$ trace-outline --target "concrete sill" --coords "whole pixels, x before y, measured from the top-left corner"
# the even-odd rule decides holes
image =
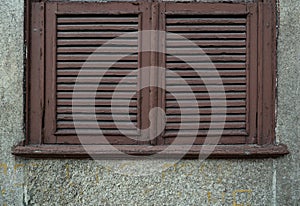
[[[277,157],[288,154],[289,152],[286,145],[281,144],[277,145],[218,145],[214,148],[209,145],[195,145],[191,147],[187,145],[183,145],[173,146],[166,151],[167,146],[123,145],[83,145],[39,145],[17,146],[13,148],[12,155],[30,158],[45,158],[43,159],[52,158],[77,159],[130,159],[134,158],[149,159],[167,159],[180,158],[182,157],[186,159],[211,158],[262,158]],[[124,155],[125,153],[129,155]]]

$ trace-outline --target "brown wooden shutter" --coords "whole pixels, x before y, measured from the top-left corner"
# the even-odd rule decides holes
[[[235,144],[254,143],[256,136],[256,104],[257,98],[256,94],[257,56],[257,9],[255,4],[210,4],[192,3],[188,4],[166,3],[165,8],[165,31],[183,36],[192,41],[206,53],[220,75],[222,85],[218,80],[213,68],[210,67],[205,56],[200,56],[185,43],[171,35],[167,35],[166,50],[166,81],[165,108],[167,121],[162,143],[167,144],[173,143],[175,137],[181,139],[180,143],[185,144],[190,142],[189,137],[198,134],[194,144],[203,144],[210,128],[210,134],[214,137],[214,131],[218,134],[218,130],[223,128],[222,120],[225,120],[223,135],[218,144]],[[195,106],[199,109],[200,119],[200,124],[195,117],[197,109]],[[198,68],[193,68],[187,63],[196,64]],[[224,109],[224,97],[226,101],[226,113]],[[203,75],[199,77],[196,71],[200,71]],[[189,61],[182,61],[179,57],[183,57]],[[225,98],[221,92],[224,86]],[[198,100],[195,105],[194,96]],[[185,81],[179,81],[178,77],[183,79]],[[212,106],[214,113],[212,119]],[[179,136],[178,129],[181,131]]]
[[[196,157],[210,155],[214,157],[275,157],[288,153],[287,146],[275,143],[276,40],[276,0],[258,1],[251,3],[184,3],[148,1],[101,3],[103,2],[65,1],[28,1],[26,3],[26,20],[25,25],[26,55],[26,141],[15,147],[13,154],[26,157],[43,158],[85,158],[91,155],[106,158],[120,157],[118,152],[106,144],[114,144],[115,149],[133,155],[148,155],[160,153],[162,158],[175,156]],[[191,40],[206,52],[218,71],[225,89],[225,97],[220,94],[221,85],[204,55],[197,56],[184,42],[172,39],[172,35],[140,35],[136,37],[124,38],[116,43],[104,46],[105,42],[125,33],[142,30],[160,30],[178,34]],[[224,132],[218,145],[211,152],[211,145],[203,145],[208,129],[212,125],[211,131],[218,131],[221,126],[219,121],[226,115],[220,104],[225,98],[228,104]],[[121,84],[121,90],[117,95],[116,105],[111,106],[113,90],[119,81],[132,71],[136,71]],[[165,109],[167,120],[166,126],[162,117],[154,116],[149,117],[149,110],[155,106]],[[108,65],[119,53],[128,51],[132,53],[111,65]],[[140,135],[138,128],[144,129],[149,127],[151,121],[154,125],[149,134]],[[167,90],[150,87],[141,89],[142,84],[154,83]],[[158,132],[163,131],[157,138],[150,141],[142,139]],[[126,100],[129,100],[129,120],[125,118]],[[195,69],[203,72],[200,76],[190,67],[194,63],[200,63]],[[72,99],[75,95],[74,103],[78,109],[73,116]],[[200,122],[195,121],[194,115],[199,108]],[[117,122],[126,130],[121,133],[116,127]],[[141,72],[141,68],[150,66],[152,71]],[[98,135],[95,131],[100,127],[105,135]],[[155,66],[168,68],[168,71],[155,69]],[[176,136],[181,122],[183,125],[182,131]],[[112,120],[112,110],[116,109],[114,122]],[[212,97],[207,87],[214,89]],[[205,139],[213,140],[215,136],[211,135]],[[74,90],[76,78],[80,81]],[[191,147],[194,133],[197,137]],[[212,108],[218,112],[213,117]],[[78,74],[82,66],[85,72]],[[127,138],[131,134],[137,138]],[[104,74],[106,67],[111,68]],[[192,101],[193,95],[198,100]],[[149,48],[157,50],[148,52]],[[95,90],[95,106],[93,90]],[[74,124],[79,128],[76,132]],[[98,86],[100,76],[102,80]]]
[[[129,135],[138,136],[137,128],[143,123],[140,118],[140,105],[144,103],[140,101],[139,84],[142,80],[137,69],[142,65],[143,54],[138,53],[139,41],[138,34],[126,36],[128,32],[138,32],[142,28],[147,29],[149,19],[144,11],[144,4],[118,3],[67,3],[46,3],[46,82],[45,139],[45,143],[96,144],[137,144],[135,140],[125,137]],[[130,122],[126,121],[128,116],[127,109],[127,102],[129,102]],[[116,56],[121,56],[126,54],[116,62]],[[119,36],[117,40],[107,43],[107,42]],[[99,136],[99,127],[104,134]],[[116,101],[112,104],[113,94]],[[124,129],[122,134],[118,129]],[[115,91],[118,84],[118,92]],[[114,120],[112,114],[114,112]]]

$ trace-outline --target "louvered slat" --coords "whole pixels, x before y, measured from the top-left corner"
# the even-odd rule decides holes
[[[247,18],[243,15],[236,16],[230,15],[166,15],[166,31],[175,33],[193,41],[194,45],[200,47],[204,53],[208,55],[200,54],[198,49],[194,49],[193,44],[187,44],[187,41],[172,34],[167,34],[167,39],[166,50],[168,54],[166,57],[166,68],[167,66],[166,79],[166,118],[165,143],[171,143],[170,138],[175,138],[178,133],[180,137],[187,138],[190,136],[206,136],[211,128],[211,134],[220,134],[220,129],[224,128],[223,136],[243,136],[247,135],[246,130],[246,94],[247,90],[246,59],[247,53],[246,42]],[[226,100],[226,109],[224,106],[224,100]],[[225,125],[221,122],[225,120]]]
[[[101,128],[104,135],[116,135],[122,136],[128,134],[133,135],[137,135],[137,111],[138,99],[136,94],[138,74],[136,71],[138,67],[138,37],[136,36],[109,41],[127,32],[138,31],[139,23],[138,15],[58,15],[57,20],[57,73],[56,84],[57,90],[56,96],[57,112],[57,127],[56,135],[96,134],[98,134],[97,129]],[[116,62],[116,58],[120,57],[125,54],[132,54],[121,58]],[[118,131],[119,128],[126,132],[124,134]],[[115,98],[118,100],[111,100]]]

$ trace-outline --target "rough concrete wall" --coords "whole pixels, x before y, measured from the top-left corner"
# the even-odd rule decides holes
[[[11,205],[22,205],[23,193],[23,188],[22,184],[23,180],[23,170],[21,167],[22,161],[16,160],[11,154],[11,147],[24,138],[23,129],[23,0],[11,0],[0,3],[0,37],[1,35],[0,42],[0,150],[1,154],[0,159],[0,205],[4,204]]]
[[[281,0],[279,5],[280,9],[280,24],[278,44],[278,97],[277,120],[277,137],[279,141],[288,145],[291,155],[286,156],[285,158],[274,161],[276,178],[276,182],[274,187],[276,187],[277,205],[300,205],[300,138],[300,124],[299,120],[300,112],[300,35],[300,0]]]
[[[206,160],[203,164],[199,161],[182,161],[162,173],[157,172],[149,176],[136,176],[122,175],[115,172],[114,165],[118,161],[105,161],[97,162],[85,160],[33,160],[15,159],[11,154],[11,147],[25,136],[22,131],[23,117],[23,93],[22,89],[23,69],[23,1],[17,0],[7,0],[0,5],[0,30],[1,34],[0,45],[0,96],[1,100],[0,125],[1,156],[0,161],[0,181],[1,185],[0,204],[7,205],[281,205],[298,205],[300,201],[299,144],[299,97],[300,81],[299,77],[300,43],[300,2],[296,0],[281,0],[280,5],[280,32],[278,50],[278,89],[277,128],[278,140],[288,145],[291,153],[283,158],[254,160]],[[145,167],[149,165],[149,161],[123,161],[119,163],[123,169],[130,166]]]

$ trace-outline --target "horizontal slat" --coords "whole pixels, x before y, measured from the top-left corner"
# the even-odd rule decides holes
[[[246,115],[213,115],[213,117],[210,115],[197,115],[191,114],[193,115],[169,115],[166,117],[167,119],[166,121],[171,123],[178,122],[194,122],[198,120],[199,120],[202,122],[214,120],[212,121],[245,121],[246,119]]]
[[[91,47],[58,47],[57,50],[58,53],[91,53],[95,52],[100,53],[116,53],[118,56],[118,54],[131,53],[135,53],[137,52],[137,48],[135,47],[123,47],[121,50],[120,47],[95,47],[89,46]]]
[[[167,34],[167,41],[171,39],[178,39],[178,36],[179,35],[180,35],[180,37],[179,39],[182,39],[182,37],[189,39],[246,39],[246,33],[244,32],[239,32],[237,33],[182,33],[175,35],[173,34]]]
[[[193,69],[208,68],[225,69],[242,69],[246,67],[245,63],[189,63],[191,64],[183,63],[167,63],[166,67],[169,69],[188,69],[195,68]]]
[[[54,134],[57,135],[95,135],[99,136],[100,130],[98,129],[84,129],[76,128],[76,130],[74,129],[60,129]],[[122,134],[120,131],[116,130],[107,129],[101,128],[101,133],[104,135],[118,135],[122,136],[125,135],[136,135],[138,134],[137,130],[122,130]]]
[[[244,55],[208,55],[210,56],[204,55],[179,55],[173,56],[167,55],[167,62],[189,62],[200,62],[215,61],[228,62],[228,61],[232,62],[237,61],[246,61],[246,56]]]
[[[129,76],[129,74],[132,75],[137,75],[138,73],[137,69],[134,70],[130,69],[117,69],[119,70],[107,69],[82,69],[78,68],[80,69],[58,69],[57,71],[57,75],[60,76],[80,76],[78,77],[91,76],[95,77],[104,76],[112,76],[116,75],[120,76],[124,75]]]
[[[165,5],[167,17],[176,17],[180,15],[184,15],[183,17],[187,15],[191,16],[192,15],[202,16],[206,15],[209,16],[218,15],[226,18],[226,17],[230,16],[243,17],[247,14],[247,4],[243,3],[232,3],[224,2],[222,3],[218,1],[217,6],[215,2],[209,1],[205,1],[207,2],[188,2],[190,3],[184,2],[166,2],[166,5]]]
[[[72,90],[79,91],[84,91],[82,90],[89,91],[96,91],[94,90],[101,91],[116,91],[114,92],[121,91],[136,91],[138,86],[134,85],[118,86],[117,88],[117,85],[106,86],[102,86],[83,84],[78,84],[77,83],[76,88],[74,84],[58,84],[57,86],[57,90],[60,91],[74,91]]]
[[[246,85],[237,85],[239,86],[233,85],[216,86],[210,85],[202,86],[194,86],[192,85],[187,88],[186,87],[178,86],[167,85],[167,91],[172,92],[177,92],[175,91],[182,92],[189,92],[194,91],[192,92],[209,91],[246,91]]]
[[[57,120],[71,121],[73,119],[77,121],[80,120],[93,120],[112,121],[128,121],[128,120],[132,121],[136,121],[137,119],[136,115],[120,115],[114,114],[114,115],[96,114],[58,114],[57,116]]]
[[[246,104],[245,100],[241,100],[239,99],[237,100],[227,100],[226,102],[223,100],[213,100],[215,101],[206,100],[198,101],[198,102],[186,100],[182,101],[183,100],[173,101],[167,101],[166,103],[166,107],[179,107],[180,105],[181,109],[183,107],[193,107],[197,106],[202,107],[214,105],[212,106],[225,106],[226,103],[226,106],[245,106]]]
[[[208,135],[208,131],[204,130],[201,131],[201,130],[180,130],[180,133],[177,132],[179,131],[174,131],[170,130],[172,131],[166,131],[166,133],[164,135],[165,138],[172,137],[180,136],[181,137],[191,137],[200,136],[204,136]],[[225,136],[227,135],[230,136],[247,135],[247,133],[242,129],[236,129],[232,130],[222,130],[216,131],[210,130],[209,133],[211,135],[219,135],[221,134]]]
[[[246,53],[246,48],[243,47],[239,48],[223,48],[219,47],[221,48],[202,48],[202,50],[201,50],[194,48],[167,48],[166,51],[167,53],[172,55],[183,54],[187,55],[188,54],[202,54],[203,52],[207,54],[242,54]]]
[[[185,78],[184,80],[180,81],[178,81],[178,78],[167,78],[166,83],[168,85],[197,85],[206,84],[204,85],[211,84],[222,84],[220,85],[227,84],[246,84],[246,78],[244,77],[232,77],[224,78],[226,77],[220,78],[212,78],[202,77],[201,80],[198,76],[198,78]]]
[[[246,41],[244,40],[222,40],[224,41],[218,40],[213,41],[211,40],[194,40],[193,43],[194,44],[200,47],[203,46],[211,46],[215,47],[228,46],[244,46],[246,45]],[[167,41],[167,46],[168,48],[173,47],[182,47],[191,46],[192,44],[192,43],[186,40],[182,41],[180,40],[177,40],[173,41]]]
[[[218,32],[223,31],[242,31],[242,32],[246,30],[246,26],[242,25],[187,25],[189,26],[183,25],[167,25],[167,29],[166,27],[167,32],[175,32],[173,33],[182,32],[186,32],[191,31],[193,32],[198,31],[200,32],[207,31],[211,32],[214,31]]]
[[[244,24],[246,23],[246,19],[237,17],[235,18],[228,18],[224,17],[220,18],[214,17],[208,18],[210,17],[199,17],[192,16],[188,17],[182,17],[184,18],[176,17],[168,17],[166,20],[167,25],[173,24],[180,25],[200,24]]]
[[[136,38],[139,36],[136,34],[132,34],[128,35],[127,32],[121,31],[123,32],[113,32],[97,31],[79,31],[69,32],[63,31],[65,32],[58,32],[57,34],[57,38],[112,38],[110,39],[118,37],[125,35],[123,36],[129,38]]]
[[[100,80],[100,77],[85,77],[81,76],[79,77],[58,77],[57,80],[58,83],[125,83],[130,84],[128,83],[135,84],[137,83],[137,78],[135,77],[125,77],[127,78],[119,77],[102,77]]]
[[[199,134],[198,133],[197,138],[195,138],[195,134],[193,138],[193,136],[182,136],[176,137],[176,144],[181,145],[188,145],[192,143],[193,141],[193,145],[200,145],[207,144],[209,143],[205,140],[209,140],[209,138],[213,137],[212,135],[211,135],[207,137],[207,134],[203,134],[203,132],[201,132],[201,135]],[[224,135],[215,135],[213,136],[215,137],[221,137],[219,138],[218,138],[218,142],[214,144],[223,145],[235,145],[240,144],[238,145],[245,144],[246,142],[246,134],[242,135],[240,134],[236,135],[238,134],[234,135],[230,135],[232,136]],[[164,143],[167,145],[172,144],[174,140],[174,137],[166,137]],[[239,134],[243,132],[239,130]],[[210,144],[212,144],[211,141]],[[215,139],[213,140],[216,141]]]
[[[239,129],[247,127],[245,122],[235,122],[217,123],[214,122],[210,123],[205,123],[199,122],[201,123],[167,123],[166,126],[166,130],[173,129],[180,129],[187,130],[192,129],[190,130],[203,129],[213,128],[217,129],[228,128],[232,129],[239,128]]]
[[[195,69],[194,71],[187,70],[183,69],[185,70],[171,70],[173,71],[167,70],[166,72],[166,76],[169,77],[183,77],[181,78],[188,77],[203,77],[224,76],[229,76],[233,77],[246,76],[246,70],[212,70],[214,71],[207,69],[209,70],[202,70],[204,69],[198,70]]]
[[[111,67],[118,68],[137,68],[138,66],[139,65],[135,62],[125,62],[127,63],[121,62],[90,62],[88,61],[83,63],[73,62],[59,62],[57,63],[57,67],[58,69],[65,68],[107,68]]]
[[[131,130],[135,130],[137,129],[134,123],[130,124],[131,123],[126,123],[120,122],[118,123],[118,127],[113,123],[109,123],[101,122],[95,123],[94,121],[88,122],[83,121],[74,123],[67,121],[57,121],[57,128],[60,129],[60,128],[65,129],[70,129],[75,128],[75,124],[77,129],[89,129],[96,128],[115,129],[122,129]]]
[[[136,106],[137,104],[136,100],[117,100],[113,101],[100,99],[58,99],[57,101],[57,105],[60,106],[67,106],[71,105],[78,106],[85,106],[90,105],[90,106],[94,105],[101,106],[112,106],[110,107],[119,106]]]
[[[106,22],[113,23],[136,23],[138,22],[138,18],[134,17],[126,16],[126,18],[118,16],[110,16],[112,17],[104,16],[99,16],[101,17],[93,16],[85,17],[71,16],[67,17],[69,16],[61,17],[60,15],[57,19],[57,23],[60,24],[65,23],[65,24],[69,23],[73,24],[76,23],[80,24],[81,23],[108,23]]]
[[[129,98],[136,99],[137,96],[135,92],[119,92],[115,93],[109,92],[74,92],[76,93],[70,92],[57,92],[57,98],[99,98],[108,99],[115,98],[113,99],[124,98]]]
[[[126,24],[96,24],[88,23],[86,24],[58,24],[57,27],[58,32],[61,31],[88,31],[100,30],[109,31],[129,31],[138,30],[138,25]]]
[[[226,110],[225,112],[225,108],[216,108],[212,109],[208,108],[197,108],[199,109],[191,108],[179,108],[181,109],[175,108],[167,108],[166,110],[166,114],[182,114],[180,115],[189,114],[197,114],[198,110],[199,112],[199,114],[226,114],[224,113],[231,114],[244,114],[246,111],[245,107],[235,107],[230,108],[226,108]]]
[[[242,99],[246,98],[246,92],[242,92],[222,93],[200,93],[196,93],[186,92],[184,93],[177,93],[173,94],[169,93],[166,93],[166,99],[169,100],[185,100],[192,99],[190,100],[199,99],[225,99],[223,98],[230,99],[238,99],[242,98]]]
[[[129,135],[127,134],[113,134],[115,135],[107,134],[85,134],[80,136],[79,138],[77,134],[65,134],[55,133],[57,141],[56,140],[57,144],[61,144],[82,145],[102,145],[100,146],[109,145],[119,145],[117,146],[124,145],[128,145],[126,146],[135,145],[139,143],[135,140],[127,137],[125,137]],[[135,133],[130,135],[131,136],[137,136],[137,135],[136,131]],[[59,132],[61,131],[65,132],[65,129],[60,129]]]
[[[83,107],[85,106],[79,107],[73,107],[73,108],[69,106],[59,106],[61,107],[57,107],[57,113],[61,113],[65,114],[69,113],[82,114],[88,114],[86,113],[94,114],[92,113],[101,114],[112,114],[111,107],[97,107],[89,106]],[[128,114],[128,112],[131,114],[136,114],[137,112],[137,108],[133,107],[130,107],[128,110],[128,107],[116,107],[113,109],[113,113],[116,114]]]
[[[130,46],[137,46],[138,42],[139,41],[132,39],[122,40],[116,39],[108,41],[107,39],[58,39],[57,44],[58,46],[62,46],[67,45],[67,46],[76,45],[97,45],[99,46],[103,44],[107,45],[111,45]]]
[[[89,1],[91,2],[85,1],[66,1],[68,2],[63,1],[59,1],[55,0],[57,3],[57,12],[59,16],[68,16],[70,15],[72,17],[77,16],[75,17],[80,16],[78,17],[84,16],[88,17],[97,15],[98,16],[102,16],[100,17],[107,15],[107,17],[113,17],[115,16],[121,18],[126,18],[127,16],[132,17],[137,17],[140,12],[140,5],[142,5],[138,2],[135,4],[128,2],[102,2],[100,3],[96,1]]]
[[[58,54],[57,56],[57,60],[60,61],[118,61],[137,61],[138,59],[137,55],[132,55],[128,56],[111,54],[112,55],[106,55],[86,54]]]

